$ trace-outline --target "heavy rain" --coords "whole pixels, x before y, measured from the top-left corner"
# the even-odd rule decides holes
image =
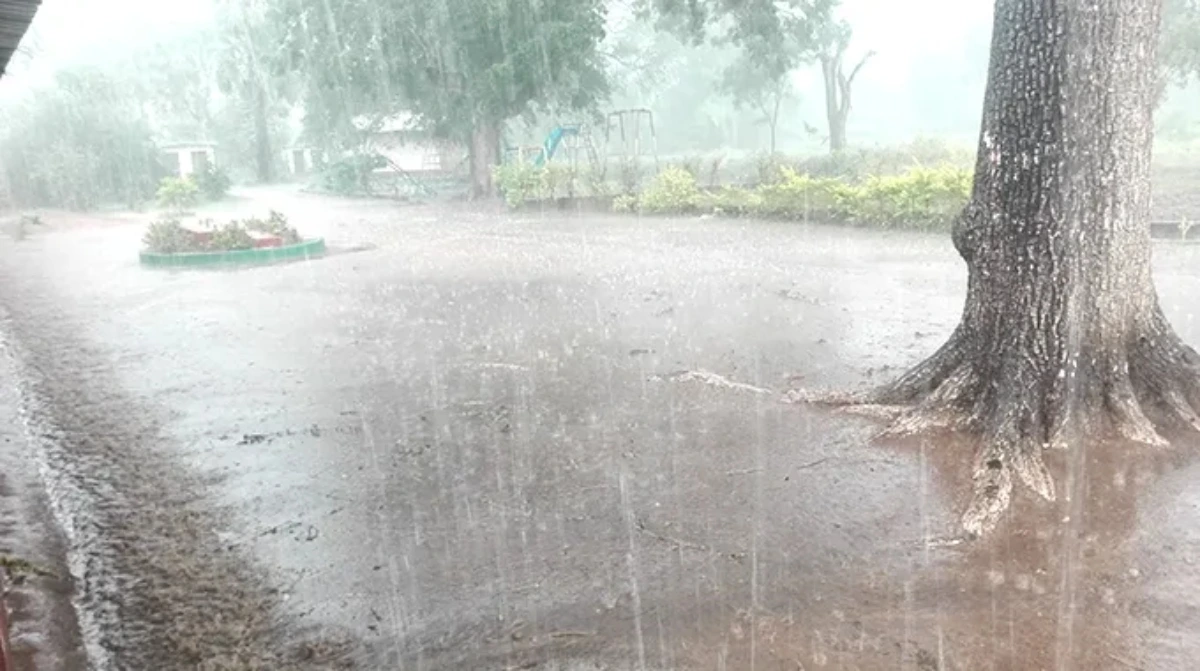
[[[1191,671],[1200,653],[1200,355],[1200,233],[1200,6],[1191,0],[450,0],[0,0],[0,549],[0,671],[107,669],[624,670]]]

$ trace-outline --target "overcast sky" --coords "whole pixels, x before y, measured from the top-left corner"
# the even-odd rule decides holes
[[[44,0],[22,43],[22,53],[15,56],[0,84],[0,95],[12,93],[43,81],[57,69],[71,64],[97,62],[124,53],[137,44],[152,41],[158,36],[212,19],[212,0]]]
[[[213,0],[45,0],[23,45],[37,56],[32,62],[20,57],[12,66],[10,87],[39,77],[66,64],[96,61],[162,34],[211,20]],[[913,58],[924,52],[956,53],[970,26],[990,20],[992,0],[921,0],[906,2],[891,0],[844,0],[842,15],[853,24],[855,34],[854,45],[858,50],[875,49],[881,56],[872,66],[876,77],[895,79],[907,72]]]
[[[138,45],[162,39],[172,33],[212,21],[215,0],[45,0],[23,44],[23,53],[15,56],[7,74],[0,81],[0,99],[8,99],[48,80],[58,68],[81,63],[99,63],[124,56]],[[964,53],[986,54],[987,44],[970,44],[970,40],[986,40],[987,31],[980,32],[980,26],[990,26],[992,0],[843,0],[841,15],[853,25],[854,37],[847,61],[852,64],[869,49],[878,54],[863,71],[856,87],[863,109],[873,108],[882,115],[890,105],[879,106],[880,101],[894,102],[912,88],[929,84],[913,77],[930,58],[961,61]],[[803,90],[820,90],[816,68],[807,68],[794,75]],[[862,125],[877,126],[905,122],[895,117],[876,119],[861,113],[853,120]],[[815,106],[809,116],[820,117]]]

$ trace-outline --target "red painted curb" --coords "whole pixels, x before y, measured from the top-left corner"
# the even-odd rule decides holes
[[[0,572],[0,671],[11,671],[12,667],[10,652],[10,645],[8,635],[8,608],[3,597],[7,588],[3,574]]]

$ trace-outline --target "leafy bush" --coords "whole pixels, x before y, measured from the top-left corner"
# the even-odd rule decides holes
[[[143,243],[149,251],[157,253],[210,252],[249,249],[255,247],[255,240],[250,231],[264,232],[280,237],[284,244],[295,244],[301,241],[299,233],[289,225],[284,215],[273,210],[266,219],[250,218],[242,221],[232,220],[223,225],[217,225],[211,220],[199,221],[199,231],[185,229],[177,218],[163,218],[151,224],[143,238]]]
[[[722,167],[725,160],[725,155],[719,155],[711,158],[707,166],[707,186],[713,189],[719,185]]]
[[[207,251],[226,251],[252,249],[255,244],[254,238],[250,236],[246,229],[237,221],[230,222],[214,229],[205,246]]]
[[[640,190],[642,182],[643,172],[642,166],[636,158],[631,157],[627,157],[618,165],[618,182],[622,192],[626,194],[635,194]]]
[[[785,158],[782,154],[777,154],[766,153],[760,155],[755,158],[754,166],[755,170],[755,184],[760,185],[767,185],[776,183],[782,180],[784,176],[782,171],[787,165]]]
[[[914,168],[902,174],[872,177],[850,191],[840,204],[844,209],[841,217],[854,223],[883,227],[911,228],[928,230],[947,229],[969,199],[972,183],[972,173],[962,169],[943,167],[939,168]]]
[[[206,200],[213,201],[218,201],[224,198],[231,186],[231,181],[228,175],[221,169],[210,165],[203,171],[199,172],[194,175],[195,184]]]
[[[166,254],[193,251],[196,245],[195,237],[193,233],[183,228],[178,219],[172,218],[164,218],[151,223],[143,238],[143,244],[151,252]]]
[[[372,193],[371,176],[376,169],[383,167],[386,163],[386,159],[378,154],[368,153],[358,153],[340,159],[325,165],[320,174],[320,182],[323,189],[334,193],[344,195]]]
[[[808,175],[797,173],[793,168],[781,167],[778,178],[773,182],[761,185],[755,192],[759,198],[756,213],[766,216],[794,219],[806,219],[814,216],[826,217],[839,210],[840,205],[848,198],[853,187],[842,181],[824,178],[815,178]]]
[[[514,162],[494,167],[494,176],[498,188],[509,207],[516,208],[530,201],[538,200],[544,188],[545,181],[543,176],[544,170],[531,164],[520,162]]]
[[[160,182],[156,195],[159,204],[175,213],[180,213],[196,203],[199,190],[195,182],[189,178],[165,177]]]
[[[541,169],[542,182],[539,197],[553,199],[562,197],[569,198],[574,197],[578,191],[577,184],[578,171],[572,165],[554,163],[550,163]]]
[[[799,170],[817,176],[838,178],[857,182],[866,180],[874,176],[902,174],[917,167],[950,166],[966,169],[972,165],[974,154],[971,148],[958,147],[936,139],[919,139],[907,144],[893,147],[851,149],[836,153],[808,158],[796,164]]]
[[[701,199],[702,209],[710,210],[718,216],[739,216],[761,212],[763,199],[759,192],[736,187],[724,187],[718,190],[704,194]]]
[[[660,214],[704,211],[727,216],[751,215],[771,218],[824,221],[885,228],[903,228],[924,230],[947,229],[969,199],[973,176],[965,169],[950,167],[914,168],[900,174],[869,177],[860,184],[833,178],[811,176],[782,166],[776,180],[751,190],[732,187],[701,193],[690,173],[680,168],[671,168],[658,175],[636,202],[642,212]],[[619,198],[612,203],[614,211],[633,210],[633,201]]]
[[[703,161],[702,157],[698,156],[686,156],[678,162],[676,166],[690,173],[698,180],[701,175],[701,168]]]
[[[279,212],[271,210],[266,220],[254,218],[245,219],[243,224],[247,231],[261,232],[280,237],[284,245],[298,244],[302,240],[297,230],[288,224],[286,216]]]
[[[631,194],[620,194],[613,199],[611,208],[614,212],[623,213],[630,213],[637,211],[638,201],[638,197]]]
[[[585,194],[593,197],[604,198],[612,195],[615,191],[614,186],[607,179],[607,170],[603,168],[593,168],[584,169],[580,171],[579,178]]]
[[[642,211],[650,213],[687,213],[696,210],[701,201],[701,194],[694,175],[681,167],[669,167],[654,177],[639,199],[639,206]]]

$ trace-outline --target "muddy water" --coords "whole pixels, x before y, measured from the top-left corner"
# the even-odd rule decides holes
[[[133,262],[137,225],[76,223],[4,248],[4,292],[28,366],[29,396],[42,401],[50,438],[41,444],[53,474],[76,488],[63,495],[83,578],[80,603],[94,643],[115,658],[190,668],[201,658],[248,666],[254,654],[285,655],[283,667],[320,668],[322,654],[381,669],[618,668],[779,669],[1187,669],[1197,650],[1197,480],[1190,450],[1158,454],[1093,449],[1076,469],[1074,507],[1019,503],[1009,524],[986,542],[962,542],[954,530],[971,451],[961,444],[868,445],[869,423],[777,404],[777,393],[792,384],[845,386],[883,379],[935,348],[956,321],[965,278],[947,240],[790,226],[528,215],[520,217],[325,199],[275,192],[263,201],[342,247],[371,247],[310,263],[227,272],[147,272]],[[1167,310],[1192,343],[1200,340],[1192,311],[1200,284],[1193,248],[1163,247],[1157,259]],[[135,593],[134,607],[115,605],[122,590]]]

